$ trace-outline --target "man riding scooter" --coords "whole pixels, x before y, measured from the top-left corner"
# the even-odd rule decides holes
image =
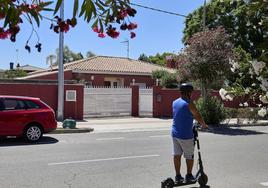
[[[192,170],[194,162],[194,142],[193,123],[193,119],[196,119],[203,129],[208,128],[207,124],[204,121],[201,115],[197,109],[195,105],[191,100],[191,96],[193,89],[192,85],[188,83],[184,83],[180,85],[180,89],[181,97],[175,100],[172,105],[173,113],[172,135],[173,145],[173,158],[176,175],[175,178],[175,184],[179,184],[183,182],[187,182],[191,183],[196,181],[196,178],[192,174]],[[181,175],[180,169],[181,167],[181,159],[182,153],[186,159],[187,173],[184,179]]]

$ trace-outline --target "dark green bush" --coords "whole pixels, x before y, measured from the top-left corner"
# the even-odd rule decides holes
[[[208,97],[206,101],[202,98],[200,98],[197,102],[197,108],[203,117],[206,123],[210,125],[216,125],[223,121],[226,117],[226,113],[222,102],[216,97]]]
[[[169,72],[165,70],[155,70],[157,71],[153,71],[152,74],[152,78],[156,80],[156,79],[160,79],[164,76],[169,74]]]
[[[178,86],[178,82],[176,76],[176,74],[168,74],[164,75],[161,79],[161,82],[160,83],[162,87],[169,88],[177,88]]]

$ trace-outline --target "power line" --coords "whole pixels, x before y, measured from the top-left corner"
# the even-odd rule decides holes
[[[178,16],[182,17],[186,17],[184,18],[188,17],[185,15],[172,12],[167,11],[154,8],[141,5],[133,3],[129,3],[132,5],[140,7],[147,9],[148,9],[160,12],[164,13]]]

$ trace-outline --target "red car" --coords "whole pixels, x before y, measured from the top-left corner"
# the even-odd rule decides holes
[[[25,137],[29,141],[34,142],[40,139],[43,135],[43,133],[47,133],[52,131],[56,129],[57,125],[55,118],[55,114],[52,108],[43,102],[38,98],[29,97],[13,96],[6,96],[0,95],[0,137],[13,136],[21,136]]]

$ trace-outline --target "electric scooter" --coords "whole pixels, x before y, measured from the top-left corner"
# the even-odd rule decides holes
[[[161,182],[161,188],[170,188],[187,185],[194,184],[198,182],[202,188],[203,187],[206,186],[207,182],[208,182],[208,178],[204,171],[203,165],[201,157],[200,146],[198,136],[198,129],[199,127],[195,125],[193,128],[194,136],[194,141],[197,146],[198,152],[198,158],[199,168],[195,176],[195,181],[188,182],[185,180],[182,182],[176,182],[171,178],[170,177],[166,179]]]

